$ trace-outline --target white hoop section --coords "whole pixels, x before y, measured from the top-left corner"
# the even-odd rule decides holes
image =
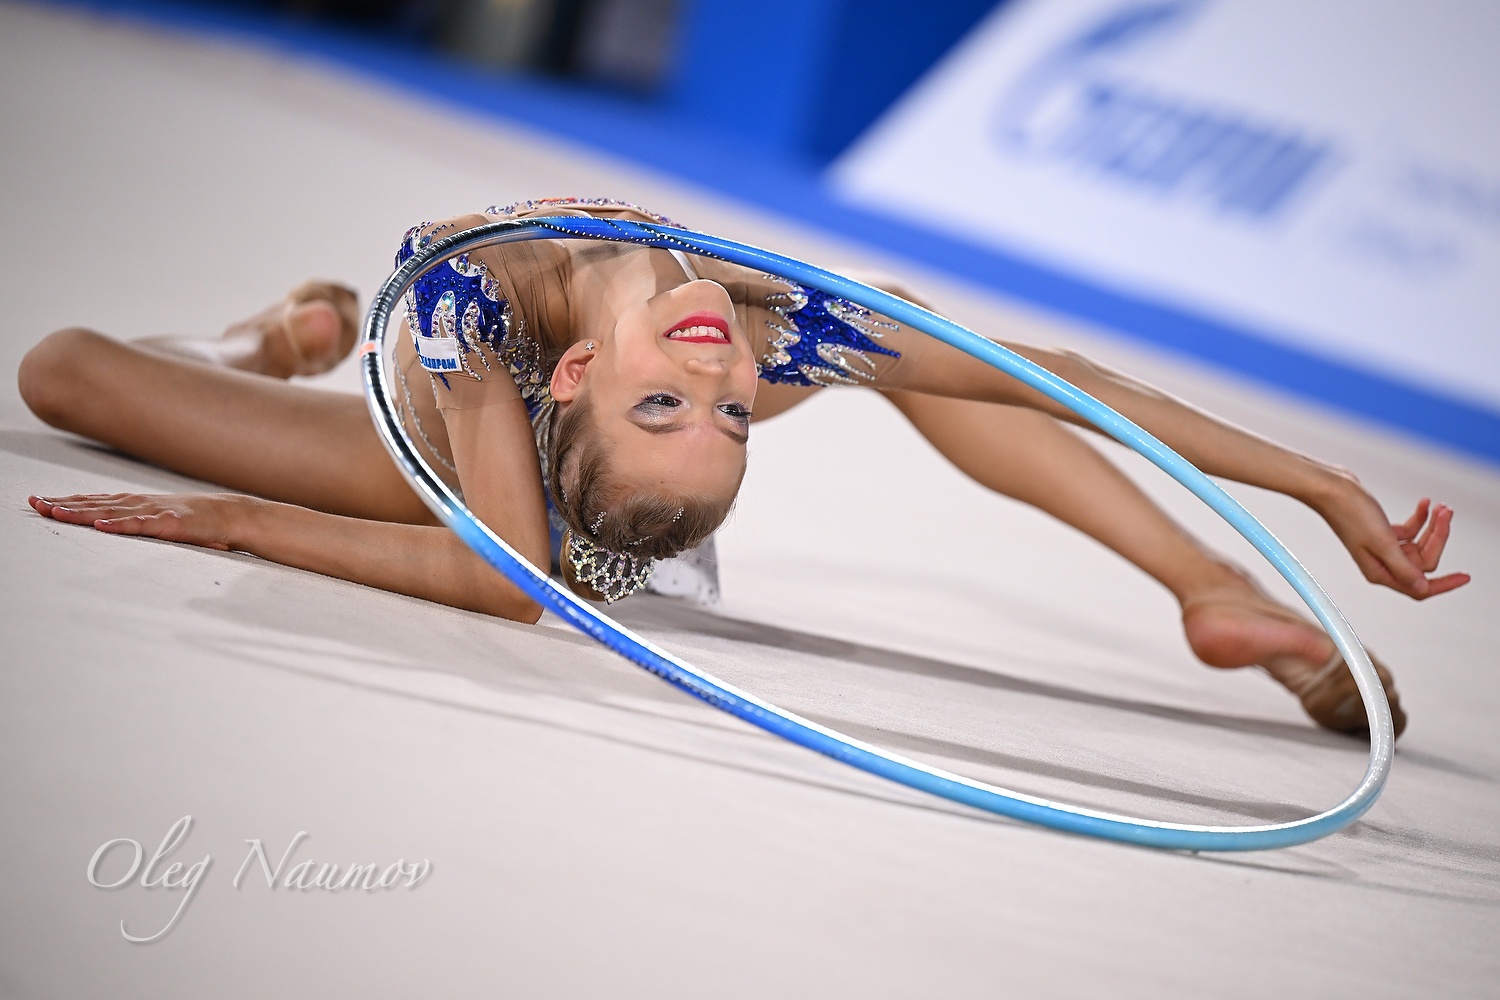
[[[397,464],[427,505],[468,545],[530,597],[614,651],[688,693],[772,733],[873,774],[978,809],[1064,831],[1157,848],[1197,851],[1244,851],[1278,848],[1309,842],[1346,827],[1374,804],[1389,774],[1395,745],[1392,719],[1381,682],[1350,625],[1304,567],[1258,520],[1190,463],[1123,416],[1039,366],[935,314],[889,294],[784,256],[708,235],[660,225],[578,217],[549,217],[489,223],[436,241],[414,254],[386,280],[371,304],[360,349],[367,400],[378,431]],[[975,781],[895,755],[789,713],[704,673],[627,630],[550,579],[477,519],[419,455],[393,408],[382,356],[392,313],[413,281],[448,258],[486,246],[527,240],[564,238],[615,241],[706,255],[779,275],[856,303],[959,348],[1058,401],[1153,462],[1215,510],[1263,554],[1299,594],[1330,635],[1352,671],[1366,709],[1371,737],[1369,765],[1357,788],[1340,804],[1322,813],[1287,823],[1244,827],[1181,824],[1134,818],[1057,803]]]

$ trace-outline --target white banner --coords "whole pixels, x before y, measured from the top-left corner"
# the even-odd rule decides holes
[[[831,177],[839,198],[882,212],[892,205],[961,237],[1033,259],[1100,285],[1222,318],[1265,337],[1493,411],[1500,406],[1500,2],[1471,0],[1018,0],[989,18],[834,166]]]

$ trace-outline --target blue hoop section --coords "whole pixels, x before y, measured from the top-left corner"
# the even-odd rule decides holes
[[[1195,851],[1245,851],[1280,848],[1309,842],[1342,829],[1372,807],[1388,776],[1394,752],[1393,724],[1383,687],[1350,625],[1308,572],[1257,519],[1189,462],[1119,413],[1032,362],[908,301],[791,258],[704,234],[652,224],[565,216],[489,223],[436,241],[412,256],[387,279],[371,303],[360,349],[367,400],[377,429],[396,462],[429,507],[476,552],[535,601],[622,656],[695,697],[785,739],[880,777],[985,811],[1063,831],[1156,848]],[[559,586],[477,519],[421,458],[393,408],[382,355],[391,315],[408,287],[423,274],[449,257],[494,244],[560,238],[604,240],[703,254],[792,279],[876,311],[964,351],[1045,394],[1152,461],[1218,513],[1271,562],[1323,624],[1351,668],[1366,709],[1371,737],[1369,765],[1357,789],[1333,809],[1296,821],[1270,825],[1231,827],[1157,822],[1066,805],[975,781],[900,757],[789,713],[704,673],[636,635]]]

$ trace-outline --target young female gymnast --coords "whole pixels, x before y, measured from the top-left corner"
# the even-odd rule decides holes
[[[642,585],[652,563],[703,542],[728,514],[744,471],[750,420],[778,416],[825,385],[865,386],[881,393],[949,460],[980,483],[1044,510],[1101,541],[1163,584],[1180,601],[1187,640],[1198,658],[1215,667],[1262,666],[1325,728],[1363,733],[1366,719],[1351,675],[1322,630],[1264,594],[1249,577],[1191,537],[1064,422],[1077,422],[1071,412],[960,351],[832,296],[725,262],[626,245],[585,241],[534,241],[487,248],[439,266],[418,282],[407,298],[408,329],[397,340],[394,392],[409,434],[478,516],[537,566],[556,558],[569,585],[587,597],[617,599]],[[358,322],[354,293],[338,285],[311,283],[216,339],[157,338],[126,344],[78,328],[52,333],[25,357],[18,375],[23,398],[41,419],[180,472],[253,494],[89,495],[29,499],[41,515],[106,531],[229,549],[384,589],[525,622],[536,622],[540,609],[436,522],[386,455],[360,398],[291,384],[288,377],[327,371],[353,348]],[[1351,474],[1268,441],[1069,351],[1007,345],[1118,409],[1210,474],[1282,492],[1322,514],[1369,579],[1421,600],[1466,584],[1465,574],[1433,576],[1449,535],[1452,509],[1422,500],[1409,520],[1393,525]],[[501,217],[572,214],[666,221],[632,206],[600,199],[528,202],[410,231],[397,260],[438,238]],[[1405,723],[1389,673],[1380,668],[1399,735]],[[880,281],[889,292],[911,298],[897,283]]]

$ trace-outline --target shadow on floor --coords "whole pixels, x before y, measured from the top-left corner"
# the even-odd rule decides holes
[[[77,492],[86,493],[96,489],[90,479],[124,479],[141,484],[142,489],[152,492],[179,492],[203,490],[207,484],[142,461],[91,441],[47,429],[28,430],[11,427],[0,427],[0,451],[55,466],[72,469],[85,475],[78,481]]]
[[[640,699],[675,703],[673,694],[641,673],[589,668],[618,662],[582,635],[555,629],[540,630],[423,603],[427,618],[434,610],[444,616],[442,642],[405,624],[408,599],[349,584],[349,601],[305,601],[299,593],[313,576],[264,563],[266,572],[242,577],[220,595],[186,599],[196,612],[240,627],[239,638],[186,633],[175,638],[189,646],[214,647],[243,661],[383,694],[547,727],[664,755],[967,820],[1010,825],[1006,821],[849,774],[849,781],[831,780],[812,770],[781,770],[728,751],[720,755],[682,746],[665,725],[660,745],[598,726],[580,725],[393,688],[376,675],[360,678],[333,675],[293,664],[311,648],[344,647],[343,658],[361,666],[450,673],[498,691],[549,694],[615,713],[650,714]],[[1060,700],[1146,717],[1328,748],[1357,748],[1354,742],[1300,725],[1165,705],[1009,675],[1003,672],[757,622],[726,618],[674,600],[639,599],[615,610],[624,625],[646,633],[697,635],[1022,695]],[[1304,877],[1328,878],[1404,893],[1500,904],[1500,892],[1478,891],[1496,881],[1480,877],[1482,870],[1500,874],[1500,851],[1492,845],[1432,836],[1421,831],[1361,820],[1344,834],[1339,856],[1358,843],[1362,872],[1324,856],[1318,846],[1257,860],[1204,855],[1203,861],[1243,865]],[[854,736],[897,749],[1163,801],[1198,805],[1265,822],[1286,820],[1312,811],[1292,804],[1206,795],[929,736],[862,725],[856,721],[827,717],[824,721]],[[95,476],[129,480],[154,491],[198,489],[202,484],[100,447],[51,432],[0,429],[0,450]],[[1493,784],[1494,777],[1425,752],[1402,752],[1409,763]],[[708,715],[699,720],[673,715],[669,724],[709,728],[730,738],[759,737]],[[1427,874],[1427,887],[1374,877],[1384,867],[1409,866]],[[572,647],[582,670],[561,677],[554,656],[558,642]],[[241,562],[254,557],[204,551],[203,557]]]
[[[641,602],[613,613],[622,623],[636,630],[706,634],[722,639],[865,665],[879,669],[933,678],[978,687],[1064,701],[1221,730],[1228,730],[1323,747],[1341,748],[1353,745],[1349,739],[1299,724],[1162,705],[1148,701],[1100,694],[1060,684],[1016,677],[992,670],[795,630],[769,624],[722,617],[678,601],[657,600]]]

